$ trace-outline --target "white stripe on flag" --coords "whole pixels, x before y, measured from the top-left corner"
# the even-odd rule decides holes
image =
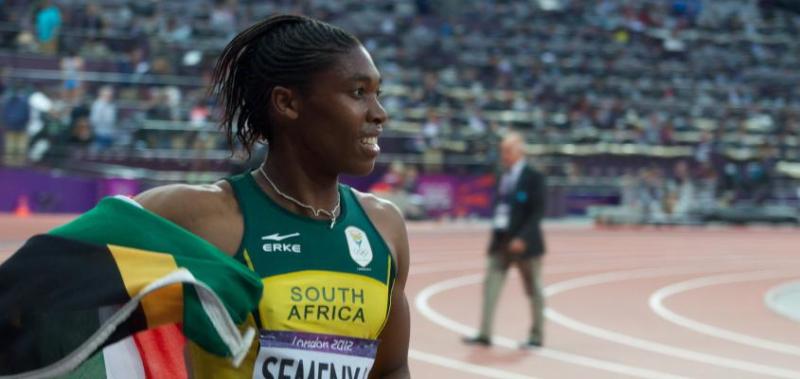
[[[103,349],[103,356],[105,364],[106,376],[107,379],[145,379],[144,368],[139,351],[133,337],[129,337],[110,345]]]

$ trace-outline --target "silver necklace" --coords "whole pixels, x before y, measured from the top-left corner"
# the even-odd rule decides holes
[[[290,201],[298,206],[309,210],[313,213],[315,217],[319,217],[322,214],[330,218],[331,222],[330,225],[330,229],[333,229],[336,219],[336,214],[340,206],[341,197],[337,189],[337,199],[336,204],[331,211],[321,208],[317,209],[290,196],[285,194],[281,191],[278,188],[272,181],[266,173],[263,165],[258,168],[264,178],[270,185],[276,193],[285,199]]]

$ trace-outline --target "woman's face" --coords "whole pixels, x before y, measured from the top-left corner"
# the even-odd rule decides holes
[[[350,50],[347,54],[341,55],[333,67],[314,75],[312,85],[302,100],[298,120],[299,127],[297,132],[303,135],[299,141],[325,171],[335,174],[365,175],[371,172],[380,151],[378,137],[389,116],[379,102],[380,86],[380,75],[369,54],[361,45]]]

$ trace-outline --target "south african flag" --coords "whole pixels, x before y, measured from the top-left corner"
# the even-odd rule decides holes
[[[124,199],[108,198],[75,220],[46,234],[32,237],[0,267],[0,377],[47,377],[67,375],[77,377],[187,377],[183,351],[187,339],[214,355],[231,358],[232,365],[238,365],[248,352],[252,342],[254,330],[246,325],[261,296],[262,283],[252,272],[205,241],[174,224]]]

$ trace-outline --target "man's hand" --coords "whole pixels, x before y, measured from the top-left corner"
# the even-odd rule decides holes
[[[518,255],[524,253],[526,249],[526,244],[524,240],[520,238],[517,237],[512,239],[508,247],[508,251],[513,254]]]

